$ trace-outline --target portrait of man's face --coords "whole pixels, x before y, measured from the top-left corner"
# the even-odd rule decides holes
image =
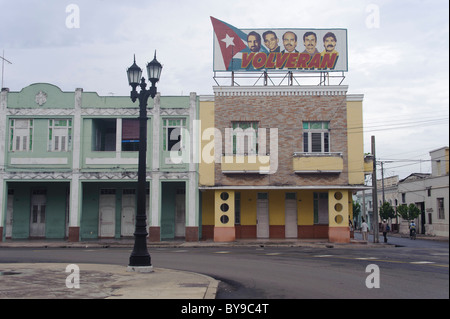
[[[253,35],[249,35],[248,38],[248,47],[249,47],[251,52],[259,52],[261,47],[261,45],[260,41],[258,41],[257,37]]]
[[[269,33],[264,38],[264,43],[267,48],[271,51],[275,50],[278,46],[278,39],[275,34]]]
[[[316,48],[317,41],[315,36],[311,34],[311,35],[306,36],[304,40],[304,45],[307,52],[307,53],[312,54],[315,52]]]
[[[288,32],[283,35],[283,44],[287,52],[294,52],[296,45],[297,47],[297,42],[295,34],[291,32]]]
[[[333,36],[328,36],[330,37],[325,38],[324,43],[324,47],[326,51],[327,52],[331,52],[335,49],[336,45],[336,41]]]

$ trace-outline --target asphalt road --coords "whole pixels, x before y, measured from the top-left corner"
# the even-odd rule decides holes
[[[402,238],[390,238],[398,247],[361,249],[349,248],[332,248],[324,249],[300,247],[233,247],[185,248],[157,248],[150,250],[153,266],[158,267],[191,271],[206,274],[222,281],[217,298],[222,299],[318,299],[326,298],[341,299],[361,299],[396,298],[400,299],[421,298],[430,299],[449,298],[449,250],[448,243],[420,240],[412,241]],[[0,262],[53,262],[122,264],[126,267],[131,249],[118,248],[84,249],[67,248],[63,249],[20,249],[6,248],[0,250]]]

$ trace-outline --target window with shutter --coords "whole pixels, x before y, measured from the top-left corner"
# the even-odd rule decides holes
[[[314,153],[326,153],[330,152],[330,143],[329,126],[329,122],[303,122],[303,131],[304,129],[303,138],[303,151],[307,153],[313,152]]]

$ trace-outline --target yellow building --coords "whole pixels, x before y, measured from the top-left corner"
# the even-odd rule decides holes
[[[278,86],[250,87],[244,86],[214,87],[214,96],[201,96],[199,104],[200,136],[199,185],[201,200],[200,210],[202,229],[202,239],[213,239],[217,241],[232,241],[243,238],[326,238],[331,242],[350,242],[349,222],[352,218],[352,193],[364,187],[364,164],[362,108],[363,95],[347,94],[348,86],[334,86]]]

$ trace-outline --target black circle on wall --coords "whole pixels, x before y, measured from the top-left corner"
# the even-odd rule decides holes
[[[221,223],[226,224],[229,222],[229,217],[226,215],[222,215],[220,218]]]
[[[341,200],[343,198],[343,194],[340,192],[336,192],[334,195],[335,199],[337,200]]]

